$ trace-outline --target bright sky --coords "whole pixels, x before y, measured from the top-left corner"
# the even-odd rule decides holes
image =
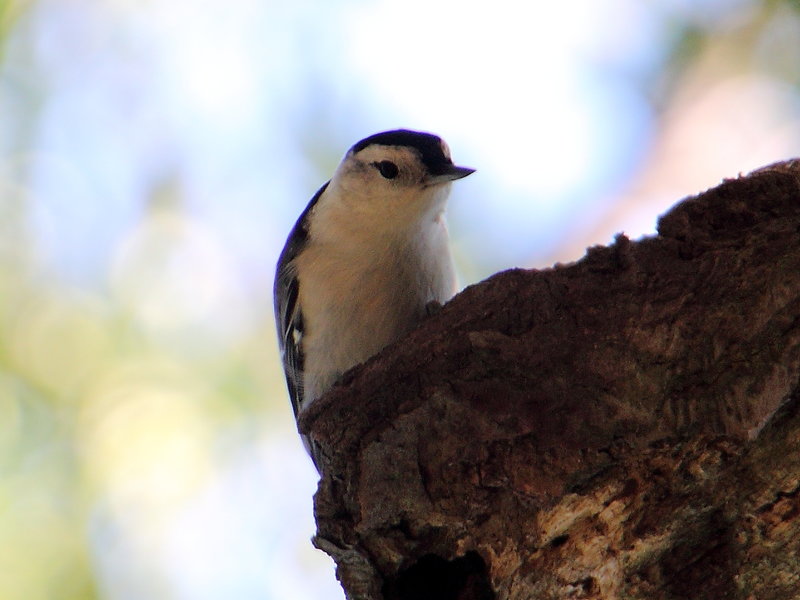
[[[110,244],[135,216],[144,186],[177,172],[196,213],[213,221],[252,268],[266,269],[280,237],[327,174],[308,171],[309,148],[319,139],[325,152],[343,153],[355,140],[380,130],[401,126],[434,131],[446,138],[459,161],[479,168],[479,176],[459,188],[453,218],[468,233],[480,224],[481,236],[503,236],[508,247],[475,239],[472,243],[496,250],[481,260],[493,271],[509,265],[526,265],[565,228],[589,192],[613,183],[630,168],[633,152],[647,136],[648,108],[621,74],[648,66],[660,57],[651,15],[633,0],[586,1],[571,5],[512,2],[408,2],[272,3],[253,0],[188,2],[179,0],[103,6],[88,1],[44,2],[40,10],[38,59],[58,80],[46,107],[41,147],[55,155],[41,166],[42,225],[49,234],[53,257],[68,269],[80,271],[98,260],[97,244]],[[60,205],[64,185],[79,192],[78,202]],[[276,238],[265,241],[265,229]],[[105,206],[101,215],[91,207]]]

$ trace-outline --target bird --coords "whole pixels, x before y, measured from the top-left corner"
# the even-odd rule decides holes
[[[274,284],[274,306],[279,348],[295,419],[338,381],[347,370],[363,362],[413,329],[431,308],[445,303],[458,291],[445,216],[446,205],[452,182],[474,173],[474,169],[453,164],[449,148],[439,136],[425,132],[400,129],[373,134],[351,146],[329,180],[313,196],[292,229],[277,262]],[[319,471],[319,456],[307,436],[300,436]]]

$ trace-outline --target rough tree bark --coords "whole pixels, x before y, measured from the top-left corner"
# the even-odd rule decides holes
[[[800,599],[800,159],[767,167],[681,202],[659,220],[658,235],[634,243],[620,235],[612,246],[591,248],[580,262],[541,271],[509,270],[465,290],[412,334],[347,375],[346,380],[315,404],[300,425],[321,446],[324,474],[314,502],[319,532],[314,543],[333,557],[348,599],[630,599]]]

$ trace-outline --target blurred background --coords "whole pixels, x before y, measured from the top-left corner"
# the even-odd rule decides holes
[[[447,140],[457,163],[478,168],[477,174],[455,184],[449,219],[463,285],[513,266],[540,268],[578,259],[588,245],[608,243],[619,230],[633,237],[653,233],[657,217],[678,200],[762,165],[800,154],[800,4],[795,0],[581,0],[573,2],[426,0],[0,0],[0,598],[6,600],[151,599],[221,600],[343,598],[330,559],[310,546],[316,473],[297,439],[276,350],[271,293],[274,262],[296,217],[353,142],[381,130],[403,126],[436,132]]]

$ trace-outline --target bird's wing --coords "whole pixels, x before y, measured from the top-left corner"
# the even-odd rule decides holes
[[[281,300],[276,300],[276,321],[278,329],[278,340],[289,393],[295,417],[299,414],[303,398],[303,356],[302,343],[303,321],[302,312],[297,301],[299,284],[290,263],[276,276],[276,287],[281,289]]]
[[[276,327],[278,332],[278,340],[289,393],[295,417],[300,413],[304,402],[303,383],[304,365],[303,338],[304,324],[302,311],[298,300],[300,284],[293,261],[308,241],[308,233],[307,216],[328,185],[327,183],[319,189],[297,221],[288,239],[277,264],[274,289]]]

